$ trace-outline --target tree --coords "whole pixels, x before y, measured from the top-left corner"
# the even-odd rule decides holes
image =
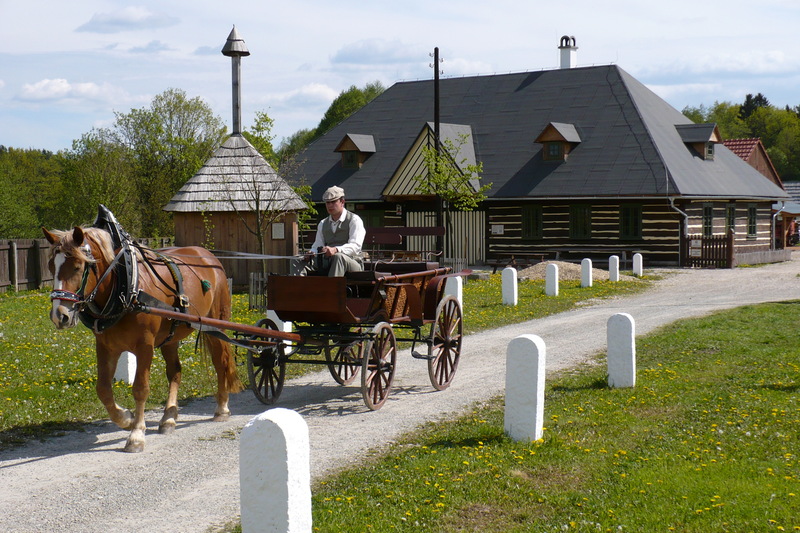
[[[65,153],[65,159],[63,181],[66,190],[81,191],[81,201],[77,202],[72,198],[64,197],[60,210],[72,221],[63,227],[91,221],[96,214],[98,204],[105,204],[119,220],[124,220],[126,229],[134,235],[142,235],[142,209],[137,195],[132,154],[127,148],[115,142],[107,130],[95,129],[73,142],[71,150]]]
[[[311,130],[303,129],[296,132],[282,142],[279,151],[280,158],[291,158],[297,155],[308,145],[357,111],[385,91],[385,89],[379,80],[367,84],[360,89],[354,85],[339,94],[330,105],[317,127]]]
[[[273,142],[275,136],[272,132],[274,125],[274,120],[264,111],[257,111],[255,114],[255,122],[249,131],[242,132],[243,135],[253,146],[267,161],[273,168],[278,169],[280,165],[280,158],[274,149]]]
[[[363,107],[385,90],[379,80],[366,85],[363,89],[359,89],[354,85],[339,95],[331,104],[318,125],[315,131],[315,138],[319,137]]]
[[[449,235],[453,210],[470,211],[476,208],[486,197],[485,192],[491,187],[491,183],[480,186],[479,182],[482,171],[482,163],[471,163],[461,155],[463,146],[471,140],[468,134],[460,134],[456,140],[445,139],[438,150],[434,144],[422,148],[426,172],[413,178],[417,181],[417,191],[424,195],[432,195],[440,201],[444,212],[445,236]],[[445,251],[452,252],[452,244],[446,238]]]
[[[46,225],[52,227],[64,219],[58,208],[59,199],[64,196],[61,178],[63,163],[63,156],[44,150],[4,148],[0,153],[0,209],[2,213],[0,220],[0,236],[7,238],[32,238],[40,236],[40,225]]]
[[[770,107],[770,104],[768,100],[762,93],[758,93],[755,97],[751,94],[746,94],[745,100],[740,109],[739,115],[742,120],[747,120],[757,109]]]
[[[115,113],[116,121],[110,132],[112,141],[129,149],[137,193],[142,213],[142,232],[150,236],[170,234],[173,230],[169,216],[162,209],[183,184],[199,169],[221,143],[226,134],[226,129],[221,119],[215,115],[205,102],[197,97],[189,99],[184,91],[177,89],[169,89],[155,97],[148,108],[135,109],[126,114]]]

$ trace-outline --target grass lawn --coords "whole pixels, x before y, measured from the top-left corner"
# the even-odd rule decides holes
[[[44,438],[69,429],[78,429],[89,420],[107,418],[107,413],[95,394],[96,376],[94,338],[91,332],[81,325],[67,330],[57,331],[49,319],[49,291],[0,294],[0,426],[0,448],[22,444],[31,439]],[[573,307],[582,301],[643,290],[647,285],[647,281],[596,282],[592,288],[581,289],[578,282],[562,282],[560,295],[556,298],[544,296],[544,283],[540,281],[521,281],[519,285],[519,304],[515,309],[501,304],[501,277],[498,273],[486,281],[471,281],[465,285],[465,331],[472,332],[555,313]],[[183,370],[179,401],[182,405],[195,398],[214,395],[217,383],[209,360],[195,352],[194,335],[180,347]],[[153,409],[162,407],[166,399],[167,387],[163,360],[157,355],[153,360],[150,396],[146,408]],[[255,324],[264,314],[247,309],[247,296],[238,294],[233,297],[233,322]],[[123,382],[115,382],[114,391],[118,403],[130,409],[133,405],[131,386]],[[289,364],[287,368],[287,378],[319,367]],[[242,350],[237,357],[241,380],[247,384],[246,355]]]
[[[430,425],[394,446],[384,457],[320,483],[313,490],[314,531],[370,531],[409,530],[441,532],[616,531],[746,532],[800,530],[800,400],[800,353],[795,332],[788,326],[800,312],[800,302],[743,307],[704,318],[679,322],[637,341],[637,387],[630,389],[608,389],[604,364],[595,364],[550,377],[546,390],[544,439],[536,442],[513,442],[503,434],[502,400],[481,406],[455,423]]]

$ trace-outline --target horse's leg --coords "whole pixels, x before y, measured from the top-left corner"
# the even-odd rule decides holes
[[[163,416],[159,425],[159,433],[165,434],[169,434],[173,432],[176,426],[176,421],[178,417],[178,391],[181,380],[181,365],[179,360],[177,343],[173,343],[161,347],[161,351],[165,361],[168,384],[169,389]]]
[[[133,416],[130,411],[119,406],[115,400],[113,390],[113,378],[118,360],[121,354],[118,352],[113,352],[103,344],[97,341],[96,346],[97,359],[98,379],[96,386],[96,394],[107,410],[112,421],[119,427],[123,429],[130,429],[133,422]]]
[[[152,344],[141,343],[136,347],[137,365],[136,373],[132,389],[135,405],[134,418],[130,433],[123,451],[130,452],[140,452],[144,450],[146,425],[145,422],[145,406],[150,390],[149,380],[154,348]]]
[[[233,364],[233,359],[230,353],[229,345],[218,339],[207,335],[203,335],[206,344],[211,353],[212,361],[216,371],[218,386],[216,395],[217,405],[214,415],[213,421],[224,421],[229,419],[230,413],[228,405],[229,398],[228,373],[230,370],[227,366]]]

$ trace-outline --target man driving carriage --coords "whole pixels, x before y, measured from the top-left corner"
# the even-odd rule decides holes
[[[361,251],[366,232],[363,221],[359,216],[345,208],[345,194],[343,188],[336,186],[332,186],[326,190],[323,196],[329,216],[322,220],[318,225],[314,242],[310,251],[301,259],[297,259],[292,262],[292,271],[294,275],[305,275],[311,273],[332,276],[344,276],[347,271],[363,271]]]

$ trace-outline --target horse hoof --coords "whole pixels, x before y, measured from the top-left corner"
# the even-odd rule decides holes
[[[131,441],[129,440],[126,444],[124,448],[124,452],[131,453],[140,453],[144,451],[144,442],[136,441]]]
[[[133,430],[128,438],[125,446],[123,451],[130,453],[139,453],[144,450],[145,444],[144,431],[140,430]]]
[[[223,422],[228,421],[230,417],[230,413],[229,412],[227,413],[215,414],[212,420],[214,422]]]
[[[176,423],[174,420],[170,420],[161,423],[158,430],[160,434],[167,435],[171,434],[175,431],[176,427]]]

